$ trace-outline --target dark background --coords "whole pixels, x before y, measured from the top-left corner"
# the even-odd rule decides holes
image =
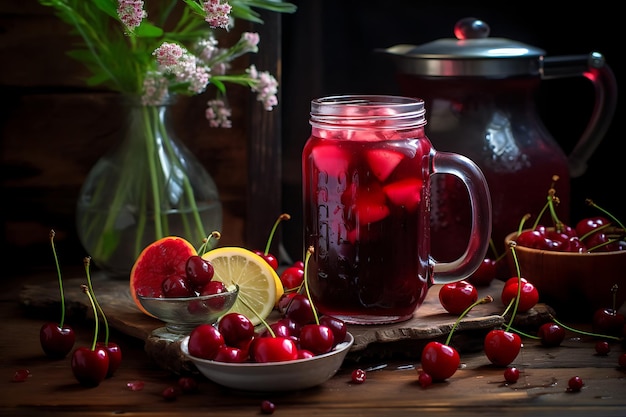
[[[191,97],[180,111],[179,136],[196,155],[217,182],[226,213],[222,244],[262,246],[245,236],[251,228],[264,240],[281,206],[293,219],[280,225],[279,233],[293,259],[302,256],[301,183],[300,154],[311,129],[308,122],[311,99],[334,94],[400,94],[391,59],[373,50],[403,43],[418,45],[452,36],[455,22],[470,15],[485,21],[491,27],[491,36],[508,38],[542,48],[550,56],[585,54],[594,51],[602,52],[615,73],[618,85],[624,82],[623,46],[619,32],[623,15],[606,1],[597,1],[583,7],[563,7],[545,2],[465,2],[405,0],[294,0],[298,12],[269,18],[263,29],[272,35],[261,37],[260,56],[283,54],[277,74],[281,79],[277,112],[276,146],[259,139],[258,125],[249,120],[254,98],[245,88],[229,88],[229,98],[234,110],[232,129],[207,129],[203,114],[205,96]],[[0,0],[0,51],[4,57],[0,70],[0,154],[2,161],[1,247],[10,267],[20,271],[26,266],[53,265],[48,240],[49,229],[55,228],[59,251],[65,251],[64,264],[73,264],[75,256],[81,268],[83,254],[74,229],[75,204],[79,189],[92,166],[115,142],[116,126],[123,116],[109,105],[107,94],[84,87],[85,69],[65,54],[73,42],[66,25],[35,0]],[[624,220],[626,213],[620,202],[623,192],[620,122],[624,114],[621,98],[612,126],[590,161],[586,174],[572,181],[572,214],[575,219],[585,209],[583,199],[589,196]],[[565,151],[571,150],[588,121],[593,101],[593,88],[585,78],[543,81],[537,100],[542,119]],[[251,155],[256,152],[271,157],[283,178],[262,178],[247,171]],[[246,190],[259,187],[259,182],[271,184],[266,198],[249,201]],[[274,68],[273,62],[264,62],[258,68]],[[260,211],[269,212],[269,218],[259,216]],[[283,158],[273,158],[280,149]],[[239,38],[235,30],[227,36]],[[249,62],[243,61],[238,63],[243,69]],[[271,40],[282,39],[282,45]]]
[[[281,97],[283,128],[283,206],[292,216],[292,221],[283,223],[283,240],[290,256],[298,258],[302,250],[301,188],[300,153],[310,131],[308,120],[311,99],[334,94],[401,94],[394,78],[395,69],[391,59],[373,50],[404,43],[418,45],[442,38],[452,38],[454,25],[461,17],[475,17],[487,23],[491,29],[490,36],[506,38],[542,48],[548,56],[588,54],[594,50],[602,53],[615,74],[619,88],[624,72],[622,56],[624,47],[618,36],[622,18],[616,8],[603,1],[590,3],[583,7],[563,6],[545,2],[470,2],[395,0],[383,1],[321,0],[317,1],[293,1],[299,8],[295,14],[283,16],[283,63]],[[619,125],[624,113],[620,95],[613,123],[599,147],[588,162],[588,169],[584,175],[572,180],[571,216],[573,221],[591,213],[584,203],[585,198],[591,198],[621,219],[626,218],[626,212],[620,202],[623,192],[621,143],[623,139]],[[590,82],[581,77],[562,80],[545,80],[537,94],[537,106],[544,124],[567,153],[572,149],[586,125],[593,105],[593,88]],[[436,145],[436,137],[429,136],[432,142]]]

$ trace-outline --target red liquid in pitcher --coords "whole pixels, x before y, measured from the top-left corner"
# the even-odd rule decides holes
[[[392,131],[370,131],[320,130],[315,128],[303,152],[303,173],[306,247],[312,246],[315,250],[308,263],[308,281],[313,300],[319,311],[353,323],[380,323],[407,320],[424,300],[430,275],[428,266],[429,237],[422,233],[424,223],[429,221],[428,201],[429,197],[428,167],[431,144],[424,137],[422,128],[413,130],[409,136]]]

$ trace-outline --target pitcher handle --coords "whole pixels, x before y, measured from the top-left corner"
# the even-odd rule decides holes
[[[574,178],[583,175],[587,168],[587,162],[605,135],[612,121],[615,112],[617,101],[617,84],[613,71],[605,61],[604,56],[597,52],[592,52],[586,55],[579,55],[544,57],[543,62],[542,79],[550,79],[583,76],[593,83],[595,94],[595,104],[589,121],[584,131],[568,157],[570,175]]]

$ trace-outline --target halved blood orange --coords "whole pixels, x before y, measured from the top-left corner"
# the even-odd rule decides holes
[[[147,246],[138,256],[131,270],[130,277],[130,294],[138,308],[146,314],[152,316],[141,305],[136,295],[155,297],[162,297],[163,295],[161,284],[166,277],[171,276],[185,276],[186,272],[186,263],[189,257],[198,254],[193,245],[183,238],[175,236],[168,236],[155,241]]]

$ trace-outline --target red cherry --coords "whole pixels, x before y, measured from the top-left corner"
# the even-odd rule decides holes
[[[310,351],[317,355],[326,353],[332,350],[334,343],[334,335],[332,330],[327,326],[319,324],[307,324],[302,327],[300,333],[300,345],[301,349],[305,349]]]
[[[212,279],[214,275],[214,269],[212,263],[198,255],[191,255],[186,262],[186,276],[187,280],[196,291],[201,291]]]
[[[309,359],[315,356],[316,355],[312,352],[308,350],[304,349],[299,349],[298,352],[298,359]]]
[[[421,355],[421,365],[423,370],[432,377],[432,381],[442,381],[452,376],[456,371],[460,364],[460,358],[458,352],[450,346],[434,341],[430,341],[424,348]]]
[[[280,280],[285,290],[291,290],[299,287],[303,283],[304,277],[304,269],[296,266],[292,266],[287,268],[282,272],[280,276]]]
[[[181,393],[182,391],[180,387],[176,386],[167,386],[161,393],[162,398],[166,401],[171,402],[171,401],[175,401]]]
[[[440,288],[439,295],[439,299],[442,306],[451,314],[460,314],[468,308],[472,304],[477,301],[478,297],[477,289],[467,281],[463,280],[453,283],[445,284]]]
[[[520,280],[521,284],[518,308],[517,312],[526,312],[536,305],[539,299],[539,294],[537,289],[532,283],[525,280]],[[509,279],[503,288],[501,295],[502,302],[505,306],[509,304],[509,302],[517,297],[518,293],[518,286],[519,288],[517,277]]]
[[[488,359],[496,366],[508,366],[517,357],[521,349],[521,340],[520,336],[514,333],[499,329],[494,329],[487,334],[484,341],[484,351]]]
[[[258,250],[253,250],[253,252],[263,258],[274,270],[278,270],[278,259],[273,255],[271,253],[267,253],[267,255],[264,251]]]
[[[251,347],[252,351],[252,356],[256,362],[262,363],[271,362],[277,362],[295,360],[298,358],[298,349],[294,340],[290,338],[278,337],[263,337],[255,339],[255,340]]]
[[[290,318],[286,317],[280,319],[275,323],[285,327],[288,331],[288,335],[292,337],[299,337],[301,328],[302,326]],[[328,325],[329,324],[323,323],[320,317],[320,324],[324,324]]]
[[[287,337],[292,337],[291,329],[287,321],[278,321],[273,323],[269,325],[271,329],[274,333],[274,336]],[[269,330],[265,329],[261,334],[261,337],[271,337],[271,334]]]
[[[221,333],[213,325],[207,324],[201,324],[194,328],[189,335],[188,346],[189,354],[195,357],[212,360],[215,356],[220,348],[226,344]]]
[[[261,403],[261,412],[264,414],[273,414],[275,410],[275,404],[268,400],[263,400]]]
[[[580,238],[587,234],[603,226],[609,225],[611,222],[607,218],[600,216],[595,217],[587,218],[581,220],[577,223],[575,227],[576,233]]]
[[[183,392],[194,392],[198,391],[199,387],[197,380],[192,377],[184,376],[179,378],[177,384]]]
[[[284,316],[291,319],[300,325],[303,325],[311,323],[315,321],[315,316],[311,304],[309,300],[306,295],[300,294],[295,294],[291,299],[285,311]]]
[[[71,369],[73,374],[80,384],[86,387],[93,387],[97,386],[106,378],[109,368],[109,360],[107,350],[101,347],[97,347],[93,350],[88,347],[78,347],[73,353],[71,360]]]
[[[467,278],[467,281],[475,286],[480,287],[488,286],[495,278],[497,273],[497,264],[495,260],[489,258],[485,258],[474,273]]]
[[[553,322],[548,322],[541,325],[538,331],[538,335],[540,338],[542,346],[551,347],[559,346],[564,339],[565,335],[565,331],[562,327],[557,324]]]
[[[418,382],[422,388],[425,388],[431,385],[432,385],[433,380],[431,375],[423,371],[420,371],[418,375]]]
[[[22,382],[26,381],[29,376],[31,375],[29,370],[27,369],[20,369],[16,370],[11,381],[14,382]]]
[[[336,344],[343,342],[345,340],[347,333],[347,326],[344,321],[333,316],[325,315],[319,318],[319,323],[328,327],[333,331],[335,343]]]
[[[228,292],[228,290],[224,283],[220,281],[210,281],[204,288],[200,293],[201,296],[212,295]],[[221,311],[224,307],[225,299],[221,297],[217,297],[202,301],[210,310],[215,311]]]
[[[592,320],[592,328],[595,333],[620,337],[623,328],[626,322],[625,316],[612,308],[602,308],[595,311]]]
[[[595,345],[595,350],[598,355],[603,356],[607,356],[610,351],[610,346],[608,342],[606,341],[597,341]]]
[[[507,383],[514,383],[518,381],[520,374],[519,369],[515,367],[507,367],[504,372],[504,377]]]
[[[40,330],[40,343],[44,352],[49,358],[56,359],[64,358],[73,349],[75,342],[75,332],[70,326],[66,325],[60,327],[58,323],[49,322],[44,324],[43,324]]]
[[[240,348],[229,346],[221,346],[218,350],[213,360],[220,362],[233,363],[242,363],[248,361],[248,353]]]
[[[542,229],[528,230],[522,232],[516,239],[516,243],[521,246],[530,248],[548,250],[555,250],[556,247],[558,247],[558,243],[546,237],[545,233]]]
[[[621,368],[626,368],[626,353],[623,353],[619,356],[618,361],[618,366]]]
[[[174,275],[170,275],[163,280],[161,285],[164,297],[169,298],[193,297],[195,294],[189,283],[185,277]]]
[[[218,323],[218,330],[222,335],[226,344],[227,345],[237,347],[249,341],[253,338],[255,331],[254,325],[248,317],[241,313],[231,312],[223,316]]]
[[[109,358],[109,365],[107,375],[106,377],[109,378],[114,375],[117,370],[121,364],[122,358],[122,352],[120,347],[118,344],[111,342],[106,343],[102,342],[97,342],[96,346],[102,348],[106,350]]]
[[[352,371],[351,376],[351,380],[352,382],[357,384],[361,384],[365,382],[367,378],[367,372],[359,368]]]
[[[572,392],[577,392],[581,390],[584,384],[582,379],[578,376],[573,376],[575,377],[570,378],[568,382],[568,387],[567,391]]]
[[[288,305],[289,305],[292,299],[297,293],[293,292],[287,292],[289,293],[284,293],[280,298],[278,302],[277,308],[280,314],[284,316]]]

